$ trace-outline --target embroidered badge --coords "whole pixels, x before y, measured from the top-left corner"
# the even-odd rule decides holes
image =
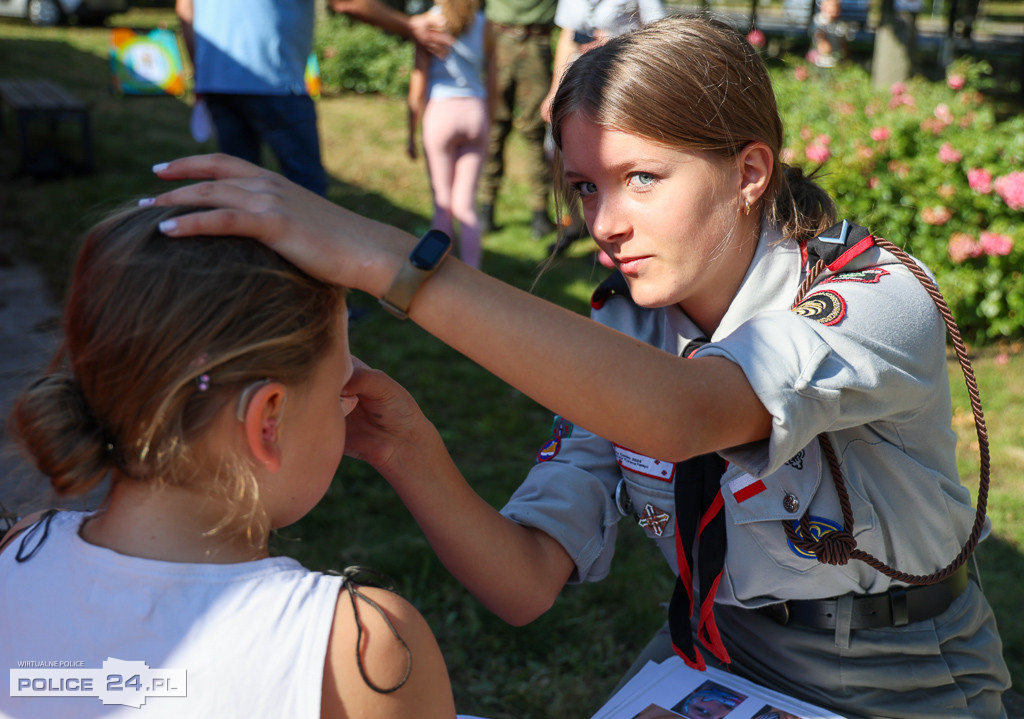
[[[798,453],[785,463],[785,464],[794,468],[794,469],[801,470],[803,469],[805,454],[805,450],[801,449]]]
[[[557,438],[548,441],[540,449],[537,456],[537,462],[543,462],[551,460],[559,453],[561,445],[561,440]]]
[[[661,460],[645,456],[618,445],[614,445],[615,452],[618,465],[622,468],[641,475],[667,482],[673,481],[675,471],[675,463]]]
[[[834,531],[842,531],[842,525],[832,520],[820,517],[811,516],[809,519],[810,525],[811,541],[818,541],[824,536]],[[787,543],[796,556],[812,559],[817,559],[814,554],[798,548],[791,541],[787,539]],[[802,539],[806,539],[802,533],[800,525],[800,519],[793,521],[793,527]]]
[[[889,275],[887,270],[879,268],[868,268],[860,271],[845,272],[837,274],[822,281],[820,284],[835,283],[853,282],[874,284],[879,282],[882,277]]]
[[[657,536],[661,537],[671,518],[669,514],[647,502],[643,511],[638,518],[638,522],[639,526],[650,530]]]
[[[741,503],[767,490],[767,488],[763,481],[750,475],[744,475],[730,481],[727,485],[734,498],[737,503]]]
[[[846,302],[837,292],[830,290],[821,290],[815,292],[793,307],[793,311],[799,315],[819,322],[829,327],[839,323],[846,314]]]
[[[552,426],[552,437],[555,439],[559,439],[571,437],[574,427],[572,423],[560,416],[556,415],[554,418]]]

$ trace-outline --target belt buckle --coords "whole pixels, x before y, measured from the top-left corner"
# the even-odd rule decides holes
[[[784,601],[762,607],[762,611],[771,619],[781,625],[788,625],[791,618],[789,603]]]

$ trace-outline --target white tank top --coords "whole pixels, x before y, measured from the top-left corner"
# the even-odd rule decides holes
[[[120,704],[106,704],[96,695],[11,697],[11,691],[0,688],[0,717],[55,719],[59,717],[130,717],[134,719],[197,717],[287,717],[291,719],[320,716],[323,669],[327,645],[342,578],[313,572],[288,557],[225,565],[163,562],[128,556],[85,542],[77,533],[87,513],[59,512],[47,527],[42,523],[18,536],[0,555],[0,669],[6,681],[12,669],[30,667],[29,675],[37,676],[47,664],[73,676],[75,666],[99,672],[107,661],[142,662],[150,669],[185,669],[188,694],[183,697],[149,696],[141,708]],[[125,687],[116,699],[144,693],[141,689]],[[122,676],[122,687],[132,677]]]

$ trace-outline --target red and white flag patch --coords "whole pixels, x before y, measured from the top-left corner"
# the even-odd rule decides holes
[[[749,475],[745,475],[732,480],[728,483],[728,487],[734,498],[737,503],[741,503],[767,490],[767,488],[763,481],[755,477]]]

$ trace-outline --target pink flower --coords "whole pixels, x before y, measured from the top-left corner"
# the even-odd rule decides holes
[[[902,82],[894,82],[890,88],[890,92],[892,96],[899,96],[905,94],[907,90],[906,84]]]
[[[830,156],[830,152],[829,148],[823,145],[815,143],[808,146],[805,151],[805,154],[808,160],[815,163],[822,164],[828,160]]]
[[[1009,236],[1001,234],[983,231],[980,234],[979,244],[984,254],[991,256],[1008,256],[1013,249],[1013,240]]]
[[[869,179],[868,184],[870,189],[877,189],[882,185],[880,180],[877,176],[873,176]]]
[[[888,107],[891,109],[896,109],[902,106],[915,107],[916,102],[913,96],[908,94],[900,94],[892,97],[889,102]]]
[[[933,207],[927,207],[921,210],[921,214],[922,220],[929,225],[938,226],[946,224],[952,217],[952,212],[945,206],[940,205]]]
[[[829,135],[823,133],[817,135],[815,139],[815,143],[829,147],[833,139]]]
[[[945,125],[951,125],[954,120],[952,113],[948,105],[941,103],[936,106],[933,115]]]
[[[994,188],[996,192],[1012,210],[1024,209],[1024,172],[1020,171],[1016,171],[995,179]]]
[[[870,160],[874,158],[875,154],[875,149],[862,145],[858,145],[856,148],[856,154],[859,159],[866,160]]]
[[[808,70],[806,66],[801,64],[796,66],[793,71],[794,77],[798,82],[802,82],[806,80],[808,76]]]
[[[907,177],[910,171],[910,167],[908,163],[901,162],[896,160],[890,160],[888,167],[889,171],[895,174],[901,179]]]
[[[812,134],[812,129],[808,126],[802,126],[799,133],[801,138],[806,141],[810,141]]]
[[[836,112],[841,115],[848,116],[853,114],[856,110],[855,106],[851,103],[847,102],[838,102],[835,107]]]
[[[955,149],[949,142],[943,143],[938,152],[938,159],[945,164],[959,162],[962,158],[962,154]]]
[[[997,365],[1005,365],[1009,363],[1010,359],[1008,353],[1002,352],[997,355],[994,359],[994,363]]]
[[[791,147],[787,147],[782,149],[780,153],[780,157],[781,161],[785,163],[790,164],[796,159],[796,153]]]
[[[958,232],[951,235],[948,242],[947,250],[950,257],[955,263],[960,263],[970,258],[980,256],[982,251],[980,245],[972,235]]]
[[[891,137],[891,130],[887,127],[882,126],[878,127],[871,128],[870,135],[871,139],[877,142],[885,141]]]
[[[968,184],[971,189],[983,194],[988,194],[992,192],[993,186],[991,173],[983,168],[974,168],[967,171]]]
[[[956,74],[950,74],[947,79],[947,84],[952,90],[959,91],[964,87],[966,81],[963,75]]]
[[[928,132],[936,136],[940,135],[946,126],[942,121],[934,117],[927,117],[920,123],[921,131]]]
[[[950,184],[943,184],[937,189],[937,193],[941,197],[945,199],[949,199],[956,195],[956,187]]]
[[[755,28],[750,30],[747,36],[747,40],[750,45],[756,48],[763,48],[766,44],[766,35],[759,29]]]

